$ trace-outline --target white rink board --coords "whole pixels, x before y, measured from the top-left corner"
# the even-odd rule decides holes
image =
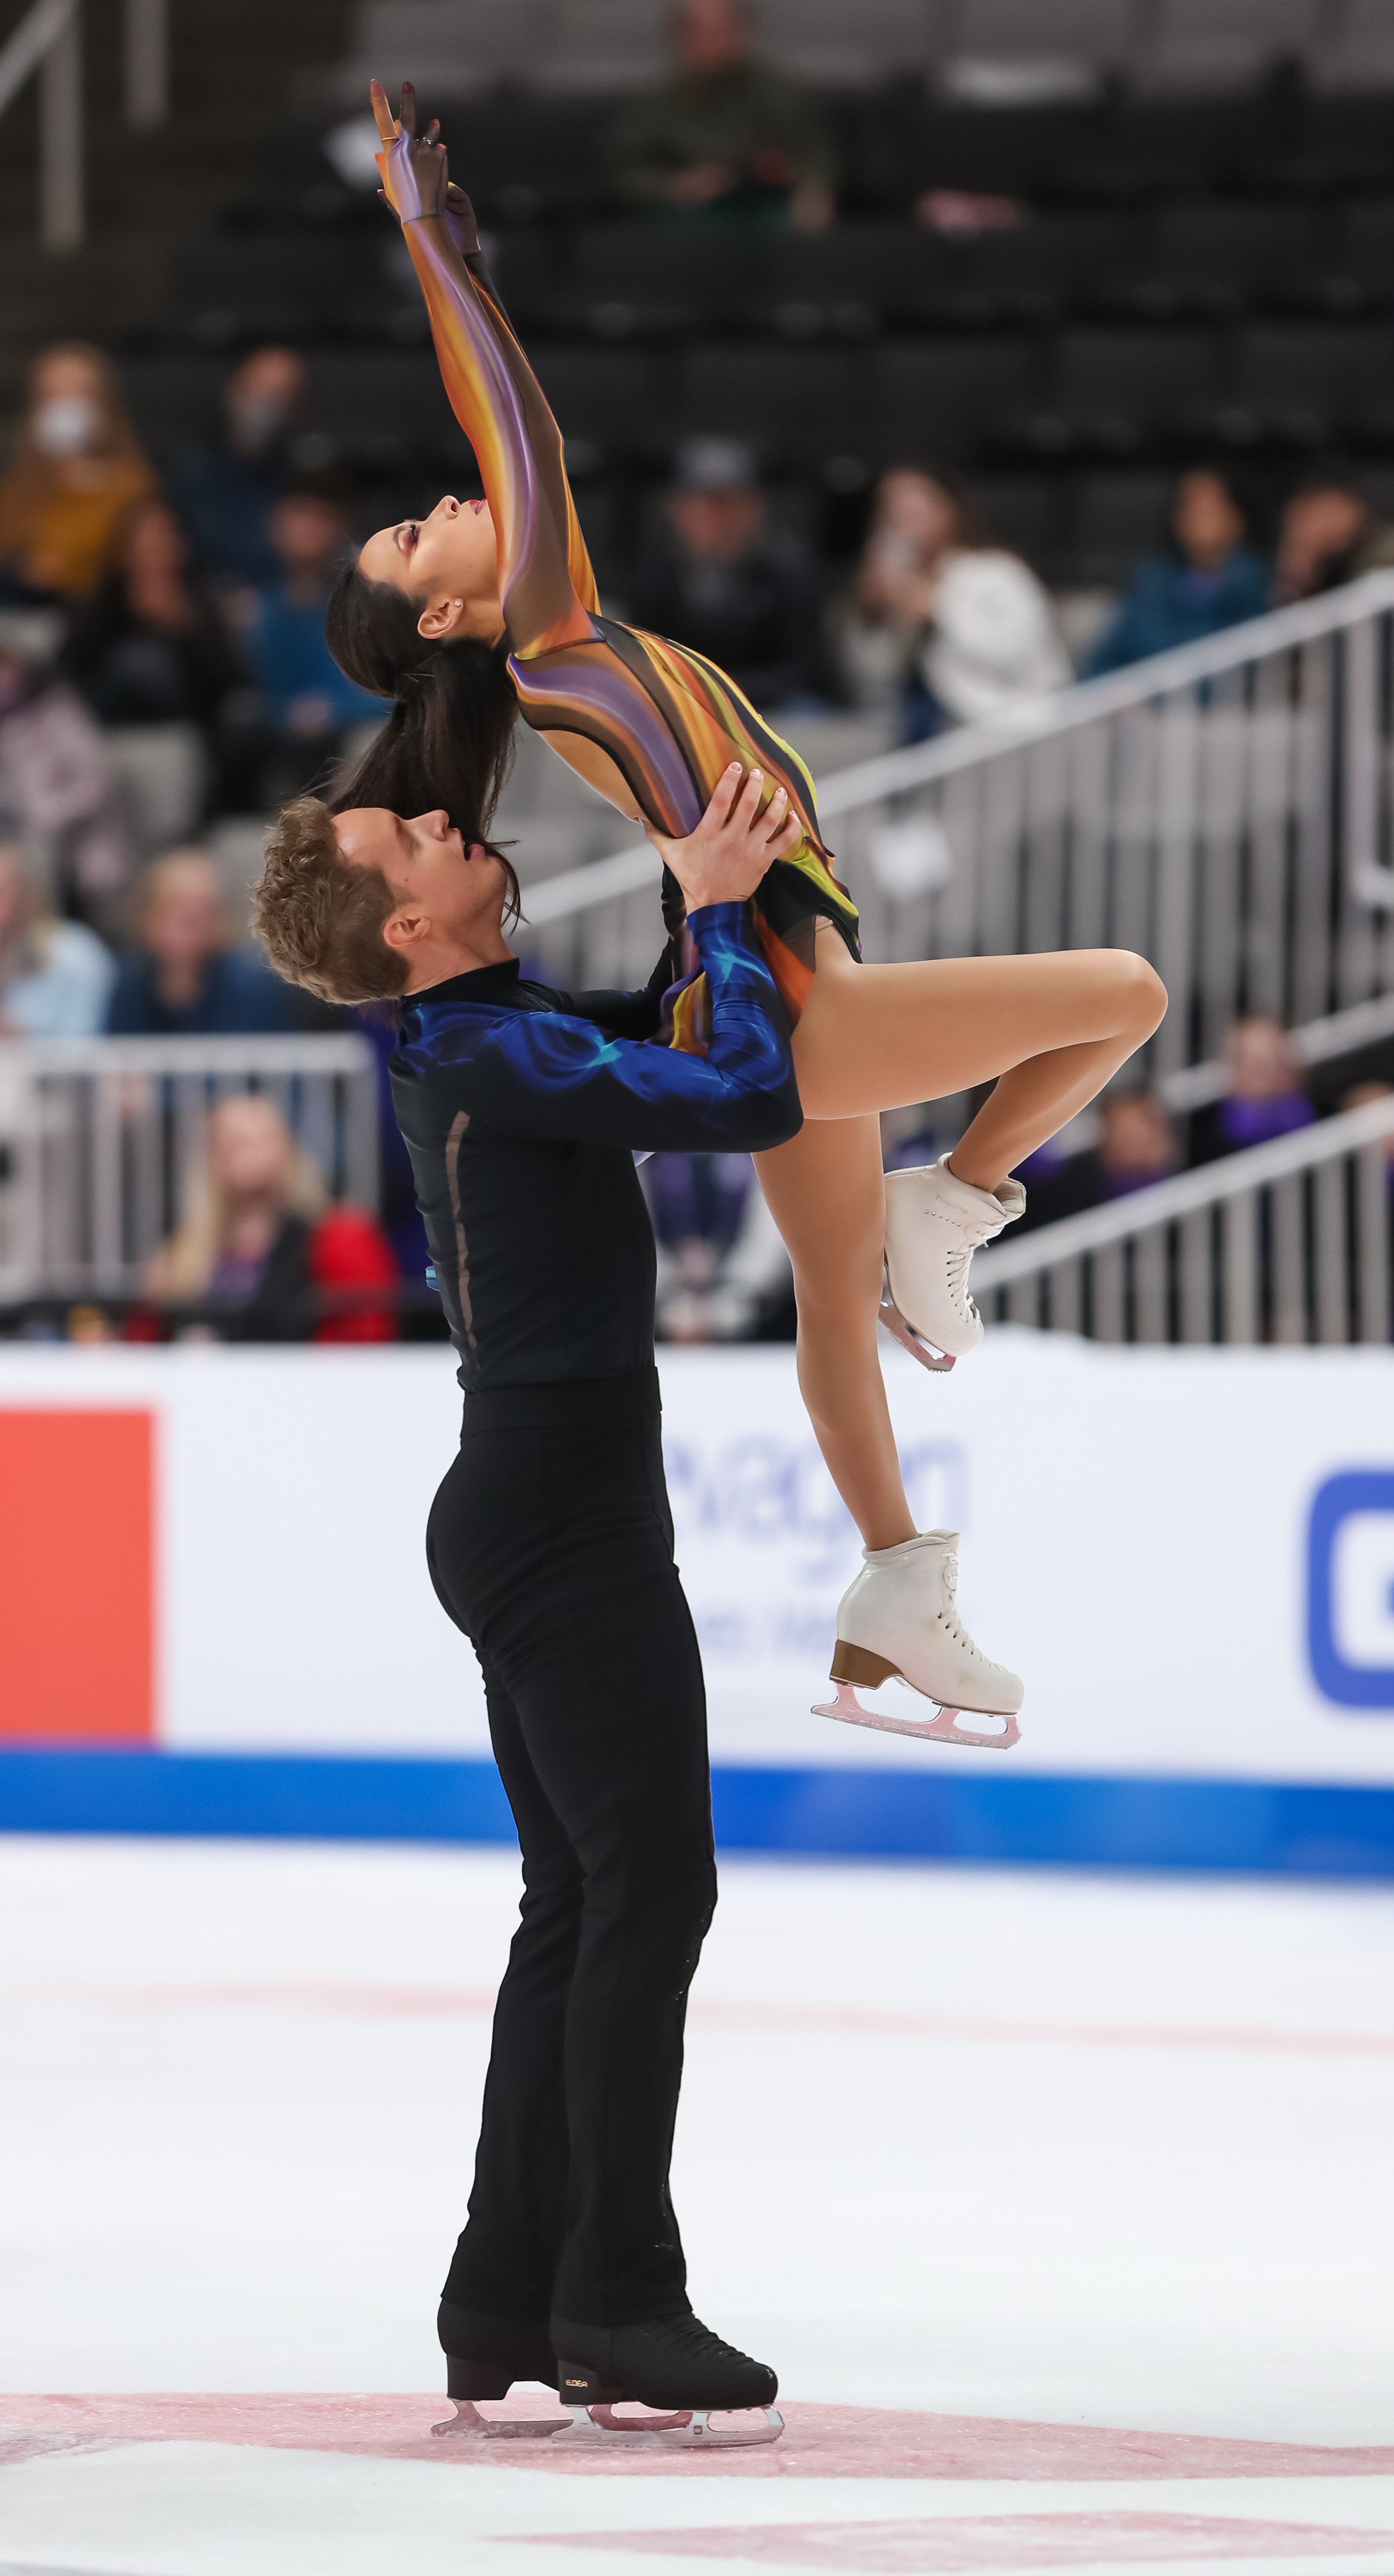
[[[1123,1351],[1003,1330],[946,1379],[886,1350],[894,1413],[919,1518],[962,1528],[962,1607],[984,1646],[1027,1678],[1019,1769],[1379,1783],[1394,1780],[1394,1709],[1340,1707],[1318,1690],[1306,1660],[1307,1528],[1313,1496],[1334,1474],[1394,1471],[1394,1354],[1377,1351]],[[0,1353],[0,1406],[148,1404],[158,1418],[159,1739],[171,1747],[466,1753],[485,1746],[482,1695],[472,1654],[436,1605],[423,1564],[425,1512],[455,1445],[459,1399],[448,1351],[76,1351],[11,1347]],[[823,1694],[836,1600],[857,1562],[857,1542],[824,1473],[797,1396],[791,1351],[782,1348],[664,1354],[665,1434],[681,1566],[704,1643],[715,1755],[725,1761],[1003,1767],[995,1756],[957,1753],[815,1721],[807,1704]],[[1355,1514],[1334,1544],[1333,1632],[1351,1665],[1394,1674],[1394,1492],[1389,1507]]]

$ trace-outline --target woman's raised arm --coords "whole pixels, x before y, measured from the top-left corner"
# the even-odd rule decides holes
[[[447,157],[433,127],[416,136],[414,92],[403,83],[400,122],[393,120],[384,90],[374,81],[371,99],[384,149],[377,155],[387,201],[397,215],[424,295],[447,396],[477,459],[497,537],[500,591],[511,646],[521,657],[589,637],[589,614],[599,603],[565,472],[560,432],[518,341],[482,279],[469,264],[480,248],[468,199],[449,189]]]

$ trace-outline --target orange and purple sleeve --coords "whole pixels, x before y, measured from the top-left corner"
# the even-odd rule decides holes
[[[422,213],[407,137],[378,155],[389,200],[403,223],[403,233],[425,299],[443,382],[455,416],[473,448],[497,535],[501,595],[510,642],[515,653],[530,654],[589,635],[589,616],[598,606],[595,584],[565,473],[560,432],[520,345],[483,279],[474,275],[452,217]]]

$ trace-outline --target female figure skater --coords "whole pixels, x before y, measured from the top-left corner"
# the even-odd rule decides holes
[[[982,1655],[956,1619],[956,1537],[915,1531],[901,1478],[875,1338],[885,1279],[888,1321],[918,1356],[967,1354],[983,1331],[966,1283],[971,1255],[1025,1206],[1011,1170],[1082,1108],[1158,1025],[1167,997],[1142,957],[1109,950],[862,966],[855,909],[819,836],[813,785],[802,763],[716,667],[691,652],[603,617],[564,471],[561,437],[532,371],[485,278],[469,200],[451,188],[437,129],[415,135],[413,92],[404,85],[400,125],[374,82],[384,184],[424,292],[447,394],[478,461],[486,499],[461,505],[455,498],[371,537],[331,603],[327,631],[336,659],[363,686],[397,700],[392,724],[340,805],[396,804],[387,789],[410,744],[418,766],[462,720],[477,736],[469,754],[483,787],[498,792],[515,708],[577,772],[647,829],[656,847],[692,831],[733,753],[769,796],[782,788],[802,829],[796,846],[769,869],[756,898],[758,935],[790,1020],[804,1123],[797,1137],[756,1157],[761,1186],[791,1256],[799,1311],[798,1380],[823,1456],[864,1541],[864,1566],[839,1609],[833,1714],[863,1718],[849,1686],[897,1676],[944,1707],[935,1731],[950,1734],[954,1708],[1015,1716],[1022,1684]],[[878,1113],[995,1081],[997,1085],[955,1148],[928,1172],[883,1178]],[[705,1047],[709,995],[670,873],[664,903],[676,950],[665,976],[664,1035],[680,1051]],[[483,836],[484,807],[466,826]]]

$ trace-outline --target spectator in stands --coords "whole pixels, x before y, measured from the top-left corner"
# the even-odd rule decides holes
[[[1283,511],[1278,543],[1273,598],[1278,606],[1321,593],[1368,572],[1394,564],[1394,530],[1380,521],[1367,498],[1357,488],[1335,476],[1310,479],[1290,496]]]
[[[863,703],[900,699],[904,741],[922,741],[957,723],[982,720],[1066,684],[1071,674],[1047,593],[1023,560],[993,544],[952,478],[938,468],[900,465],[884,473],[876,490],[870,533],[850,595],[834,618],[836,645],[848,693]]]
[[[246,737],[229,789],[236,801],[258,807],[276,805],[301,792],[338,756],[347,730],[383,721],[383,705],[347,679],[330,653],[324,633],[324,611],[334,579],[351,550],[345,507],[333,484],[317,480],[285,492],[271,511],[271,536],[279,570],[276,581],[242,599],[238,614],[244,646],[258,685],[260,710]]]
[[[12,600],[76,602],[88,598],[117,559],[132,515],[156,490],[154,471],[138,446],[111,363],[100,351],[81,342],[50,347],[34,364],[14,462],[0,484],[0,592]]]
[[[1087,674],[1093,677],[1197,640],[1264,613],[1269,603],[1269,575],[1262,560],[1249,544],[1247,515],[1228,480],[1214,468],[1199,467],[1181,476],[1170,508],[1167,552],[1138,564],[1122,604],[1087,658]]]
[[[700,437],[679,450],[675,484],[668,498],[664,535],[641,564],[629,591],[633,622],[688,646],[717,662],[757,706],[771,711],[825,698],[830,688],[821,635],[819,575],[814,557],[799,537],[772,525],[751,450],[738,441]]]
[[[0,1035],[40,1038],[90,1037],[103,1027],[116,967],[109,950],[90,928],[76,922],[57,918],[46,910],[37,884],[18,846],[0,846]]]
[[[234,945],[223,881],[216,857],[195,848],[166,854],[144,870],[136,895],[136,944],[122,957],[107,1014],[107,1032],[118,1035],[213,1035],[268,1033],[294,1025],[284,987],[254,955]]]
[[[1315,1114],[1302,1079],[1301,1061],[1290,1033],[1275,1020],[1254,1016],[1234,1023],[1226,1043],[1227,1080],[1223,1098],[1192,1116],[1189,1160],[1194,1166],[1301,1129],[1312,1122]]]
[[[748,1155],[661,1153],[649,1157],[641,1172],[658,1248],[657,1327],[661,1339],[678,1343],[794,1338],[792,1273],[788,1256],[755,1182]]]
[[[816,102],[800,85],[755,58],[752,20],[744,0],[683,0],[673,18],[674,76],[658,91],[638,99],[619,117],[611,137],[611,165],[618,192],[637,208],[674,217],[715,217],[817,229],[832,221],[835,165],[829,132]]]
[[[120,808],[110,756],[100,730],[73,690],[42,661],[30,660],[0,644],[0,829],[43,846],[62,912],[82,915],[103,932],[111,925],[130,878],[134,857]]]
[[[341,1203],[330,1207],[318,1169],[297,1147],[278,1110],[261,1095],[244,1094],[224,1100],[209,1116],[185,1222],[155,1253],[146,1272],[145,1292],[157,1307],[195,1307],[223,1340],[242,1342],[380,1343],[396,1338],[395,1308],[390,1295],[375,1303],[371,1292],[395,1290],[398,1275],[389,1245],[369,1214]],[[144,1316],[137,1322],[135,1338],[153,1337]]]
[[[245,671],[222,614],[199,575],[191,569],[187,543],[174,513],[161,501],[151,501],[138,510],[127,531],[121,560],[75,620],[59,656],[59,667],[101,722],[108,725],[193,724],[210,733],[229,693],[245,679]]]
[[[1093,1147],[1047,1164],[1040,1176],[1028,1172],[1027,1213],[1021,1225],[1041,1226],[1109,1202],[1168,1177],[1177,1169],[1180,1158],[1175,1128],[1164,1106],[1154,1095],[1137,1089],[1106,1093],[1098,1104],[1098,1132]]]
[[[272,536],[272,513],[290,478],[292,444],[304,410],[307,379],[303,360],[289,348],[266,346],[248,353],[223,387],[223,434],[216,445],[178,450],[169,463],[171,484],[203,571],[218,584],[260,588],[275,582],[280,568]]]

